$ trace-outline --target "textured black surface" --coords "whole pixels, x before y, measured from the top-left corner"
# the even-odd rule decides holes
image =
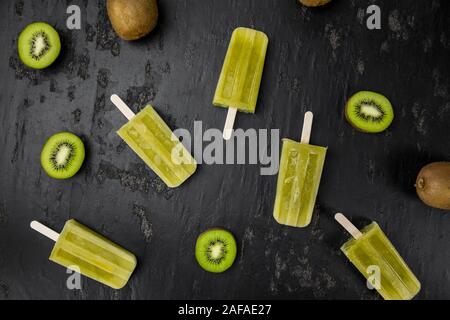
[[[378,222],[421,281],[422,289],[417,298],[450,298],[450,221],[448,213],[426,207],[415,196],[414,179],[422,165],[435,160],[450,160],[449,118],[450,114],[450,4],[447,0],[419,1],[378,1],[338,0],[323,9],[306,9],[293,0],[159,0],[160,22],[156,30],[145,39],[132,43],[118,39],[110,27],[103,1],[6,1],[1,1],[0,46],[0,299],[33,298],[84,299],[201,298],[380,299],[376,293],[367,290],[363,279],[338,249],[348,236],[332,219],[336,211],[346,212],[360,227],[372,219]],[[314,111],[316,120],[311,142],[329,147],[313,223],[305,230],[279,226],[271,217],[277,176],[260,176],[258,165],[200,165],[196,174],[178,189],[169,190],[114,133],[125,121],[108,100],[110,93],[119,93],[137,111],[150,101],[173,128],[182,127],[193,132],[193,120],[203,120],[203,128],[222,128],[227,110],[212,107],[212,98],[232,30],[238,26],[250,26],[267,33],[270,42],[256,115],[238,115],[236,126],[242,128],[280,128],[280,136],[299,139],[303,113],[309,109]],[[65,285],[65,269],[47,260],[53,243],[29,229],[29,221],[36,219],[59,231],[68,218],[75,218],[127,248],[138,256],[139,265],[128,286],[118,292],[90,280],[83,279],[83,290],[69,291]],[[48,136],[66,129],[82,136],[89,152],[85,164],[77,176],[67,181],[52,180],[42,172],[39,162],[40,149]],[[362,88],[378,91],[391,98],[397,116],[388,132],[378,135],[359,134],[346,123],[342,110],[347,97]],[[17,35],[27,24],[37,20],[49,21],[60,32],[63,43],[62,53],[56,64],[43,71],[33,71],[24,67],[18,59],[16,48]],[[195,240],[200,232],[215,225],[229,228],[238,239],[239,255],[233,268],[221,275],[209,274],[199,268],[193,255]],[[382,12],[382,30],[370,31],[365,27],[364,11],[370,3],[379,4]],[[69,4],[79,4],[82,10],[82,30],[69,31],[66,27],[66,9]]]

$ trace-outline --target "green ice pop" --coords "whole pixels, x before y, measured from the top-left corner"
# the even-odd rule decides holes
[[[264,64],[268,43],[268,37],[262,32],[247,28],[240,27],[234,30],[228,49],[213,100],[213,104],[217,106],[237,108],[241,112],[254,113],[255,111]]]
[[[170,187],[176,187],[180,185],[190,177],[196,170],[197,164],[195,160],[154,109],[153,107],[149,105],[135,115],[117,95],[112,95],[111,100],[122,112],[130,121],[116,132],[144,162]]]
[[[61,234],[59,234],[36,221],[31,222],[31,227],[37,231],[50,238],[56,242],[50,256],[50,260],[67,268],[73,269],[90,278],[100,282],[115,289],[120,289],[127,283],[133,272],[137,264],[136,258],[133,254],[117,245],[104,237],[79,223],[74,220],[69,220],[66,223]]]
[[[295,227],[305,227],[310,224],[320,183],[321,176],[325,159],[327,148],[308,144],[309,142],[312,120],[312,113],[308,111],[305,115],[305,119],[301,142],[297,142],[289,139],[283,139],[282,152],[279,171],[274,209],[273,216],[278,223]]]
[[[254,113],[256,106],[264,65],[268,44],[268,39],[267,35],[259,31],[241,27],[234,30],[231,39],[223,65],[213,100],[213,104],[217,106],[229,108],[226,122],[224,130],[224,139],[230,139],[237,110],[238,111],[249,113]]]
[[[360,231],[355,228],[342,214],[337,214],[336,219],[352,234],[354,238],[347,241],[341,248],[341,250],[366,279],[376,276],[374,272],[374,266],[379,272],[379,281],[375,288],[385,300],[410,300],[419,292],[421,287],[420,283],[392,244],[383,232],[377,223],[373,222]]]

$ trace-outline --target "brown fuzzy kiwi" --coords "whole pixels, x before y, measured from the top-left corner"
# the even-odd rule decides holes
[[[145,36],[155,28],[158,20],[158,8],[156,0],[107,0],[107,11],[113,28],[120,37],[125,40],[136,40]]]
[[[418,175],[416,182],[416,190],[419,197],[424,203],[432,207],[446,210],[450,210],[450,162],[435,162],[429,164],[422,168]]]
[[[299,0],[299,2],[305,6],[311,7],[315,7],[324,5],[332,1],[330,0]]]

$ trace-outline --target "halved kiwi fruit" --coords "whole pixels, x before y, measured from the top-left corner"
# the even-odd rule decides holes
[[[72,177],[78,172],[82,165],[85,157],[85,150],[84,145],[80,138],[73,134],[68,132],[60,132],[50,137],[45,144],[41,153],[41,163],[42,167],[49,176],[56,179],[66,179]]]
[[[214,273],[220,273],[225,271],[231,267],[236,257],[237,249],[236,242],[232,234],[226,230],[218,228],[210,229],[202,233],[198,238],[196,243],[195,254],[197,260],[200,266],[205,270]]]
[[[55,29],[47,23],[41,22],[37,22],[30,24],[20,33],[18,41],[18,53],[21,60],[25,65],[35,69],[42,69],[47,67],[53,63],[59,55],[61,48],[61,44],[59,35]]]
[[[373,133],[382,132],[390,126],[394,118],[394,114],[392,106],[389,100],[384,96],[378,93],[369,91],[360,91],[352,96],[347,102],[345,109],[345,114],[346,118],[351,125],[362,132]]]

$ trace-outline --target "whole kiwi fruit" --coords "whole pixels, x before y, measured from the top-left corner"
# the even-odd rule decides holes
[[[107,0],[107,12],[113,28],[120,37],[125,40],[136,40],[145,36],[155,28],[158,20],[158,8],[156,0]]]
[[[432,207],[446,210],[450,210],[450,162],[435,162],[427,165],[422,168],[419,173],[416,180],[416,190],[419,197],[424,203]]]
[[[332,1],[330,0],[299,0],[299,2],[305,6],[311,7],[315,7],[324,5]]]

